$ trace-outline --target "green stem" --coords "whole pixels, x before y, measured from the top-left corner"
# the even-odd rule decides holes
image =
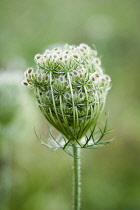
[[[81,202],[80,203],[81,199],[80,201],[81,187],[81,169],[80,154],[80,148],[78,148],[74,145],[73,144],[73,148],[74,164],[73,170],[74,174],[73,190],[73,210],[80,210]]]

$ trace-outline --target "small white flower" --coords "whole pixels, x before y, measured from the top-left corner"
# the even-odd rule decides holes
[[[99,58],[95,58],[94,60],[94,64],[95,63],[100,66],[101,64],[101,60]]]
[[[37,64],[41,64],[42,62],[42,55],[41,54],[37,54],[36,56],[35,54],[35,61]]]

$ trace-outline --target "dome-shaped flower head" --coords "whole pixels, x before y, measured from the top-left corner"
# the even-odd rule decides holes
[[[84,136],[86,136],[90,128],[96,127],[97,120],[101,114],[103,110],[110,85],[111,80],[109,76],[104,73],[101,67],[101,60],[97,56],[96,50],[91,49],[88,45],[84,44],[80,44],[79,46],[65,45],[64,48],[55,48],[51,50],[47,50],[42,54],[38,54],[35,56],[35,60],[37,67],[35,71],[29,67],[25,73],[25,81],[22,82],[27,86],[35,89],[35,93],[38,104],[44,115],[51,125],[53,125],[57,130],[61,132],[63,136],[66,140],[66,144],[71,143],[80,143]]]

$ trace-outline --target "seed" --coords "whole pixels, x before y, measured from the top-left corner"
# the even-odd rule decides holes
[[[50,92],[47,92],[46,95],[47,96],[49,97],[50,96]]]
[[[27,86],[28,86],[28,83],[27,82],[23,82],[24,85]]]
[[[77,55],[73,55],[74,58],[78,58],[78,56]]]
[[[81,98],[83,97],[83,93],[81,92],[79,95],[80,99]]]
[[[39,59],[42,57],[39,55],[37,55],[36,58]]]
[[[61,76],[59,77],[60,81],[64,81],[64,78]]]
[[[32,71],[32,68],[31,68],[29,69],[28,70],[29,75]]]
[[[107,75],[105,79],[108,81],[110,81],[110,77],[108,76]]]
[[[73,71],[74,74],[77,75],[77,71]]]
[[[70,98],[70,94],[68,93],[67,93],[64,95],[68,98]]]

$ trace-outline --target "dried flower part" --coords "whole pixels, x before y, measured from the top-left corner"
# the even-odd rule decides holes
[[[35,57],[35,61],[37,65],[37,69],[35,72],[32,68],[28,68],[25,74],[25,79],[23,83],[24,85],[35,89],[35,92],[38,103],[39,106],[47,120],[58,130],[70,141],[80,141],[85,134],[86,134],[90,127],[95,125],[99,116],[102,112],[110,85],[111,80],[109,76],[104,74],[101,65],[101,60],[97,56],[96,50],[91,49],[88,45],[84,44],[80,44],[79,46],[65,45],[63,49],[59,48],[55,48],[51,50],[47,50],[42,54],[37,54]]]

